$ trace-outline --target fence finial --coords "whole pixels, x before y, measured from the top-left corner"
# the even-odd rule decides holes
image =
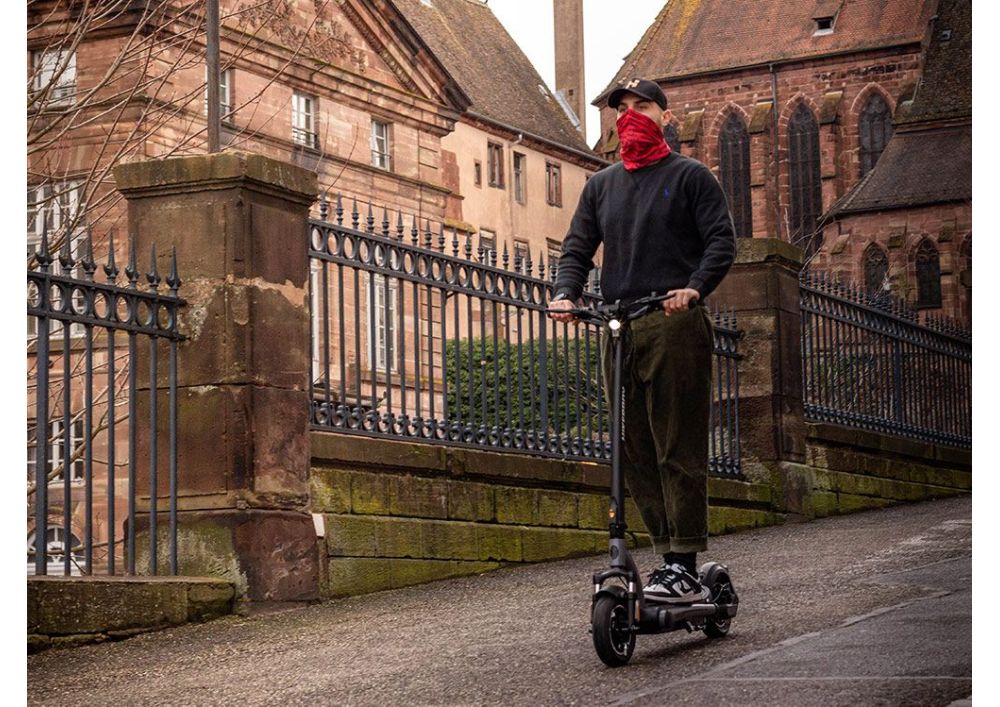
[[[466,242],[464,248],[464,255],[467,260],[471,260],[472,252],[471,232],[466,232]]]
[[[136,245],[134,236],[129,238],[129,254],[128,261],[125,272],[126,276],[133,288],[137,284],[139,276],[137,265]]]
[[[343,213],[344,211],[342,201],[342,195],[338,192],[336,196],[336,205],[335,209],[336,219],[337,225],[342,225],[343,219]]]
[[[115,259],[114,234],[114,229],[111,229],[108,234],[109,245],[108,254],[108,262],[103,268],[109,284],[115,284],[119,271]]]
[[[390,237],[389,236],[390,223],[388,214],[387,207],[383,207],[383,211],[382,222],[381,226],[382,230],[381,235],[386,238]]]
[[[457,233],[457,227],[452,226],[453,233],[452,244],[453,257],[458,257],[460,245]]]
[[[181,283],[178,273],[177,264],[176,246],[172,247],[171,268],[166,281],[170,289],[170,294],[176,296]]]
[[[156,247],[154,242],[151,248],[151,268],[149,273],[147,273],[147,280],[152,290],[156,291],[161,281],[161,278],[158,272],[156,262]]]
[[[527,248],[525,254],[526,263],[525,264],[525,272],[528,277],[532,277],[533,273],[533,264],[532,259],[530,253],[530,248]]]
[[[71,240],[69,232],[67,231],[64,237],[62,246],[60,249],[59,261],[65,274],[69,274],[75,264],[75,262],[71,250]]]
[[[86,279],[89,281],[94,281],[94,274],[97,268],[93,255],[92,232],[91,227],[87,226],[84,255],[82,260],[82,264]]]
[[[43,224],[41,241],[36,256],[42,271],[45,272],[52,261],[51,255],[49,251],[48,236],[48,218],[46,214],[43,218]]]
[[[328,215],[329,205],[327,199],[326,192],[324,192],[321,197],[319,208],[319,214],[321,220],[326,221]]]
[[[502,257],[502,264],[504,270],[509,270],[509,256],[508,245],[506,241],[504,241],[504,245]]]
[[[438,250],[444,254],[445,248],[446,239],[445,232],[445,225],[443,222],[440,224],[440,228],[438,238]]]
[[[403,220],[402,213],[401,209],[397,211],[396,238],[401,243],[404,239],[404,229],[405,231]]]
[[[360,215],[358,210],[357,199],[356,197],[353,197],[352,202],[352,212],[351,216],[352,220],[352,227],[354,230],[358,230]]]
[[[427,249],[431,249],[433,241],[433,234],[431,229],[431,225],[429,219],[425,219],[424,240],[424,244]]]
[[[366,220],[366,232],[369,234],[374,234],[374,220],[372,204],[369,201],[368,206],[368,210]]]

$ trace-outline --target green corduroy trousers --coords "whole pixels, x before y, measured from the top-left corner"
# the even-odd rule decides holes
[[[692,309],[667,316],[661,311],[652,312],[631,322],[625,332],[622,380],[624,391],[624,441],[621,458],[624,480],[651,536],[654,552],[658,554],[699,552],[707,549],[708,523],[708,444],[713,338],[713,328],[706,307],[699,305]],[[609,336],[605,336],[602,359],[607,389],[611,387],[613,362]]]

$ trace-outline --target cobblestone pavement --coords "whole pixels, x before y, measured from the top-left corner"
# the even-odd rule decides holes
[[[640,637],[630,665],[609,670],[596,658],[588,632],[590,573],[604,564],[603,556],[534,565],[250,617],[235,617],[143,635],[123,642],[47,652],[28,657],[28,703],[42,705],[387,705],[948,705],[971,696],[971,497],[961,497],[713,538],[706,556],[729,564],[742,601],[729,638],[718,640],[684,632]],[[653,564],[649,550],[640,551],[640,566]]]

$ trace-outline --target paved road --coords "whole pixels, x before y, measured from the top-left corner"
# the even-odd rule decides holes
[[[28,704],[287,705],[686,705],[947,705],[971,696],[971,498],[962,497],[714,538],[712,556],[729,563],[741,598],[741,609],[728,639],[710,640],[699,633],[640,636],[632,662],[625,669],[606,669],[595,656],[588,633],[589,574],[603,563],[600,556],[524,567],[253,617],[237,617],[140,636],[123,642],[41,653],[28,658]]]

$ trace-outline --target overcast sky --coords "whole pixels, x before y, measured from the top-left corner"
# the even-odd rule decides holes
[[[592,146],[599,138],[599,122],[597,109],[588,105],[612,79],[623,63],[623,59],[635,46],[666,0],[583,0],[584,14],[585,91],[587,98],[587,143]],[[554,89],[554,45],[552,0],[488,0],[489,7],[532,62],[549,87]]]

